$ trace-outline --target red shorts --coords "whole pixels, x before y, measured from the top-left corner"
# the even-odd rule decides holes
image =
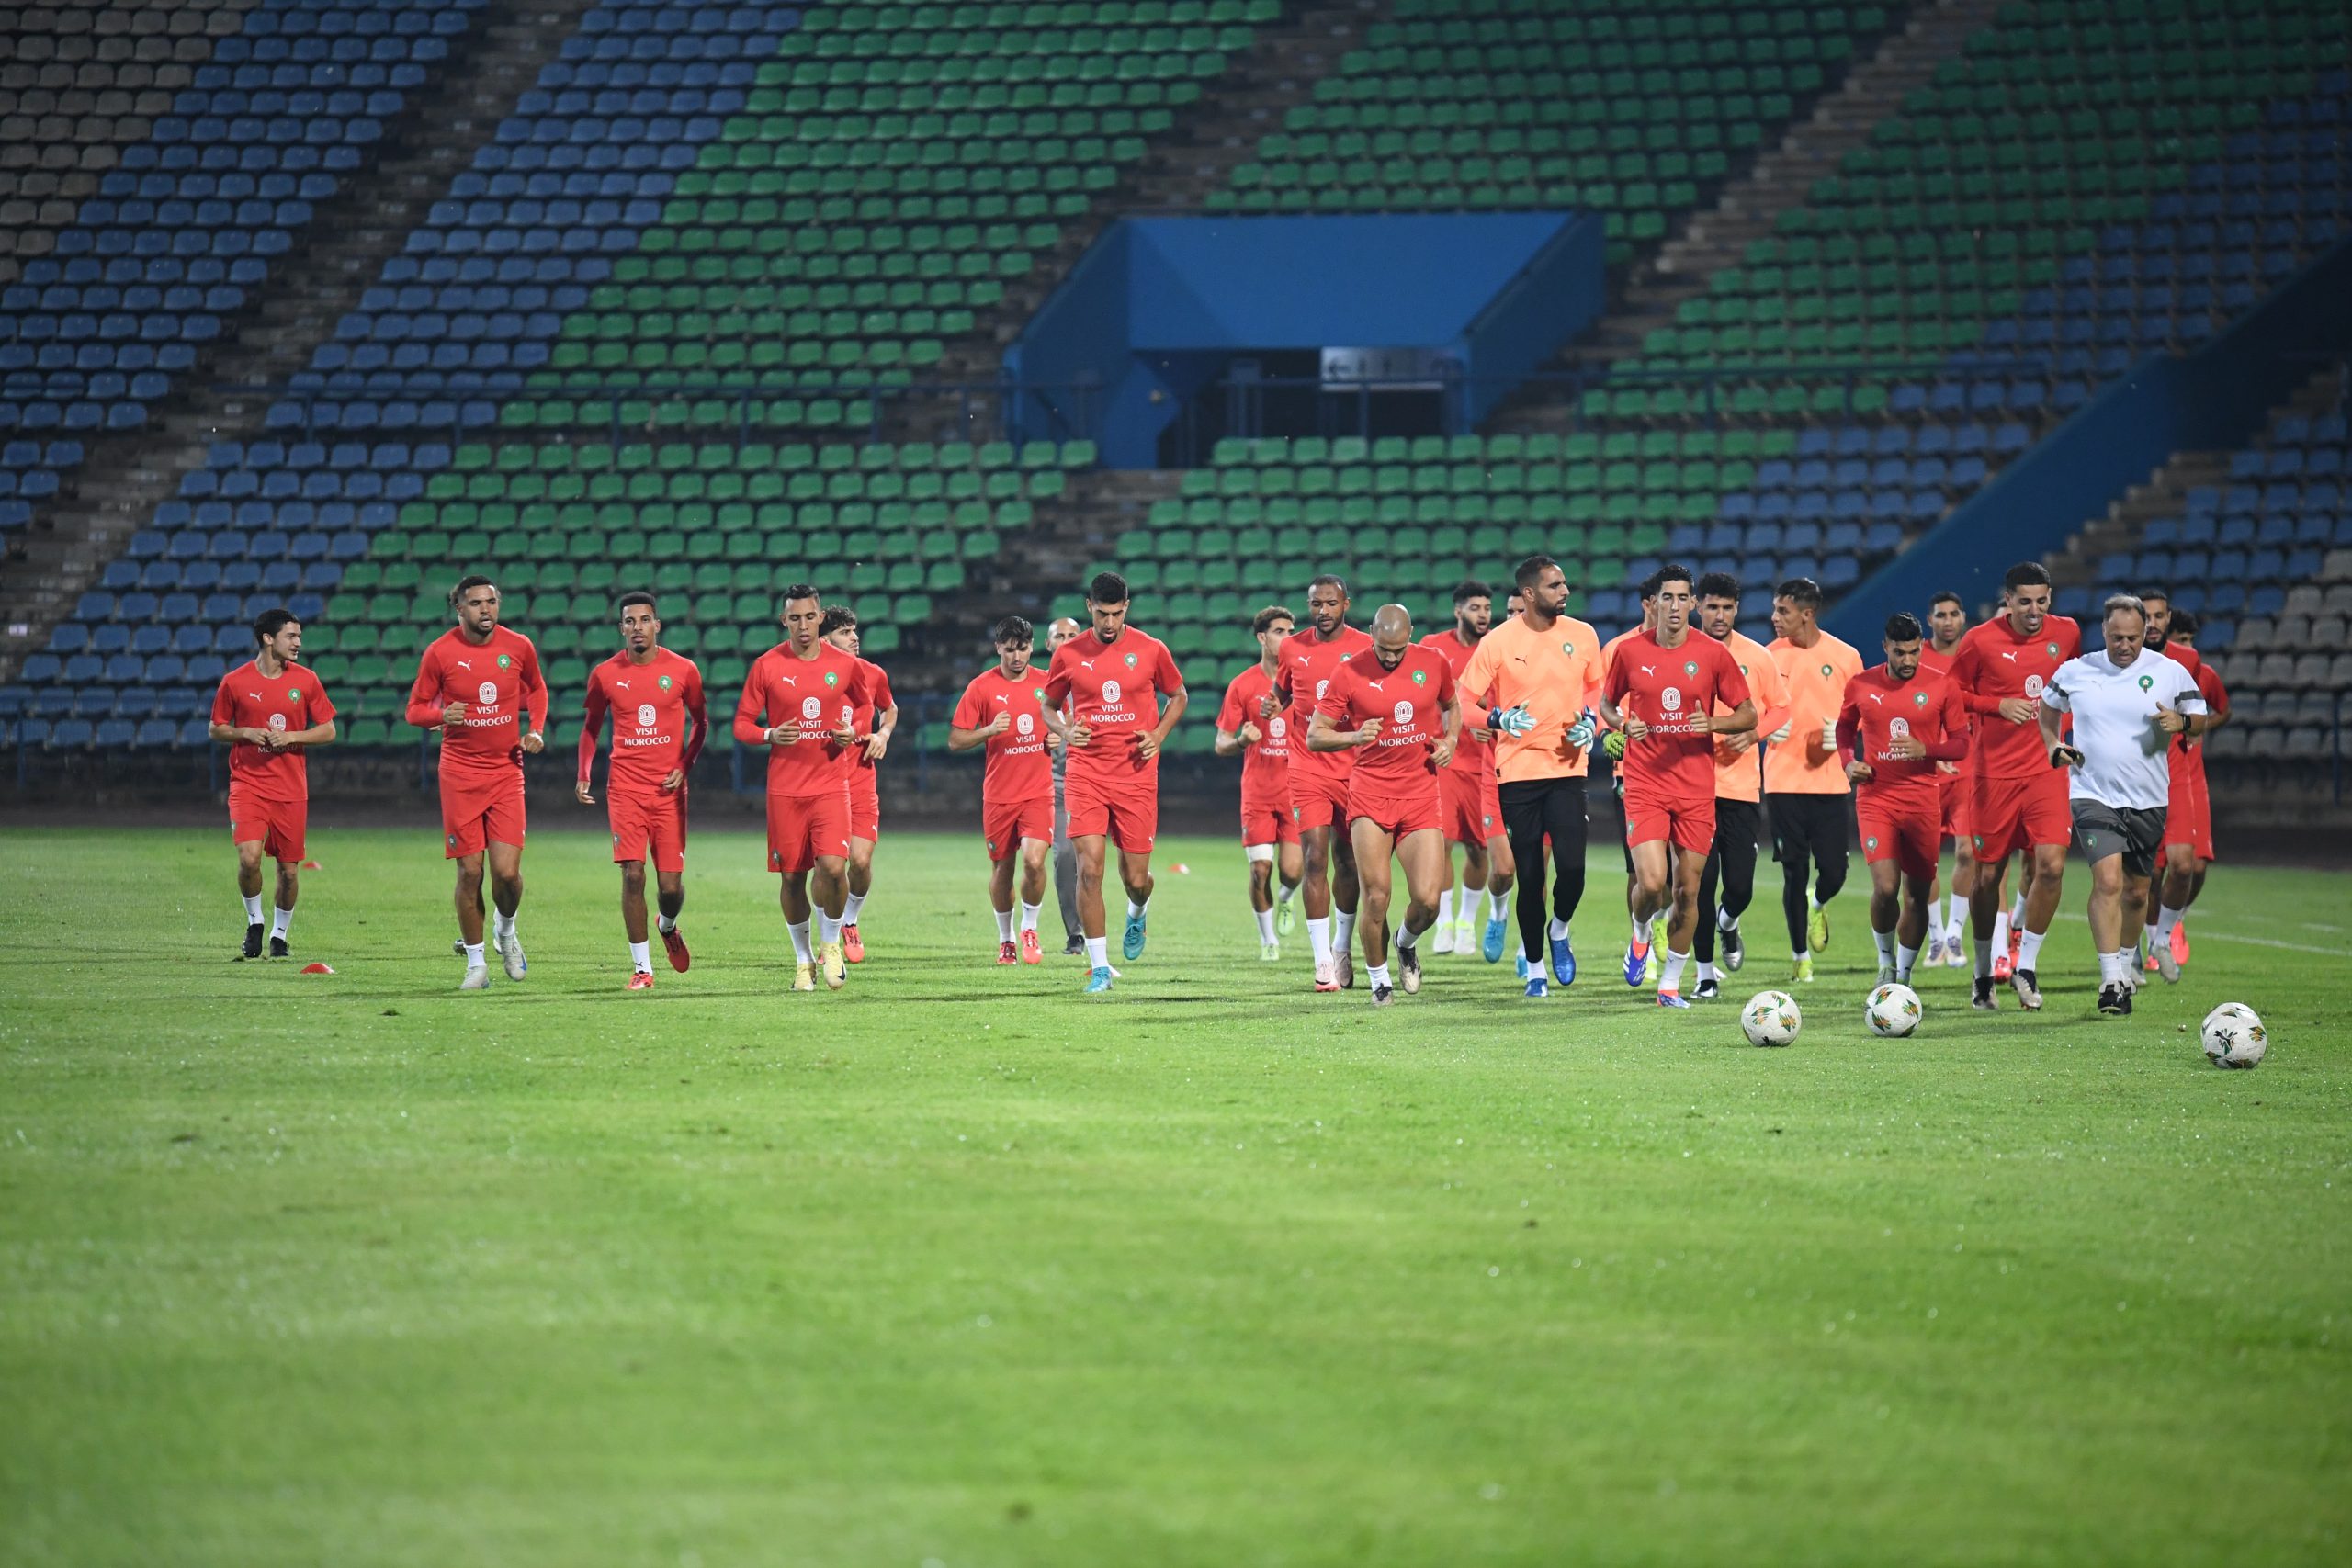
[[[1481,847],[1502,832],[1498,784],[1490,768],[1472,772],[1448,767],[1440,773],[1444,831],[1448,842]]]
[[[1857,791],[1856,814],[1866,864],[1894,858],[1902,875],[1925,880],[1935,876],[1939,860],[1939,802],[1922,799],[1914,805],[1874,798],[1869,794]]]
[[[1716,824],[1714,797],[1678,799],[1639,796],[1628,793],[1623,802],[1628,847],[1665,840],[1686,852],[1706,856],[1713,848]]]
[[[1973,777],[1967,819],[1978,860],[1998,861],[2019,850],[2041,846],[2066,846],[2073,837],[2067,772],[2053,768],[2047,773],[2023,778]]]
[[[1068,810],[1069,838],[1107,837],[1121,851],[1132,853],[1149,853],[1156,839],[1158,820],[1157,772],[1143,774],[1133,784],[1112,785],[1071,775],[1066,779],[1064,798]]]
[[[1295,844],[1301,839],[1292,803],[1243,797],[1240,808],[1240,827],[1241,841],[1245,847],[1267,844]]]
[[[983,801],[983,830],[990,862],[1001,862],[1015,855],[1023,840],[1034,840],[1050,845],[1054,840],[1054,799],[1050,795],[1001,803]]]
[[[307,818],[307,801],[281,801],[258,797],[232,783],[228,798],[232,843],[261,841],[266,856],[281,863],[299,863],[304,856]]]
[[[526,802],[522,771],[518,768],[495,779],[476,783],[451,779],[445,772],[440,782],[440,805],[445,835],[445,859],[482,853],[490,842],[522,846],[526,833]]]
[[[2197,858],[2211,860],[2212,855],[2210,793],[2204,772],[2199,766],[2174,766],[2164,843],[2168,848],[2176,843],[2188,845]]]
[[[848,784],[850,837],[872,843],[878,840],[879,808],[878,789],[875,776],[871,771],[861,770],[850,777]]]
[[[1939,775],[1939,836],[1963,842],[1969,839],[1967,808],[1972,787],[1968,775],[1964,774]]]
[[[650,860],[658,873],[683,872],[686,829],[686,792],[683,790],[640,795],[614,793],[607,783],[608,820],[613,841],[613,857],[616,863]]]
[[[1347,812],[1351,831],[1357,821],[1369,822],[1398,842],[1412,833],[1423,830],[1443,831],[1446,818],[1442,795],[1434,778],[1426,789],[1408,794],[1351,790]]]
[[[781,873],[803,873],[812,868],[820,856],[844,857],[848,851],[850,814],[847,788],[808,796],[770,794],[765,799],[770,870]]]
[[[1345,830],[1349,820],[1349,777],[1333,778],[1303,774],[1294,769],[1292,783],[1295,825],[1301,833],[1321,828],[1331,827]]]

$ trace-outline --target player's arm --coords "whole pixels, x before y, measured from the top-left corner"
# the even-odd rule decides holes
[[[1005,733],[1012,728],[1012,716],[1009,711],[999,712],[988,725],[980,724],[981,705],[968,687],[951,716],[947,746],[951,752],[966,751],[984,745],[990,737]]]
[[[1136,739],[1136,754],[1139,760],[1148,760],[1159,754],[1164,746],[1166,739],[1188,707],[1189,696],[1188,689],[1180,682],[1167,694],[1158,724]]]
[[[1629,693],[1629,683],[1624,674],[1625,664],[1622,658],[1611,665],[1600,694],[1600,710],[1602,724],[1629,740],[1643,739],[1647,735],[1647,725],[1628,714],[1618,705]]]
[[[595,802],[591,790],[594,761],[608,706],[600,679],[592,671],[587,683],[582,728],[577,742],[577,764],[574,794],[577,803],[593,806]]]
[[[1458,691],[1450,690],[1445,693],[1439,711],[1441,737],[1432,749],[1431,761],[1434,766],[1442,769],[1450,765],[1458,749],[1463,721],[1462,709]]]
[[[522,682],[522,694],[527,719],[526,730],[521,740],[521,750],[535,755],[544,750],[544,738],[550,704],[550,694],[534,647],[525,658]]]
[[[1707,716],[1702,720],[1712,733],[1721,735],[1752,733],[1758,727],[1758,716],[1752,697],[1742,697],[1736,706],[1725,714]]]
[[[1865,782],[1874,778],[1874,768],[1861,757],[1862,742],[1859,713],[1849,700],[1840,711],[1836,728],[1837,755],[1840,765],[1849,782]]]
[[[706,746],[708,734],[708,720],[707,696],[697,674],[685,701],[691,726],[679,769],[679,787],[684,787],[684,778],[691,773]]]
[[[2084,760],[2081,751],[2062,740],[2062,727],[2070,705],[2062,689],[2053,682],[2046,687],[2039,706],[2037,717],[2045,750],[2052,766],[2080,766]]]
[[[468,706],[463,701],[442,702],[440,696],[443,673],[435,648],[428,648],[421,659],[419,671],[411,692],[406,716],[409,724],[426,729],[437,728],[463,719]]]
[[[799,737],[797,724],[787,720],[784,725],[770,727],[765,722],[765,694],[759,667],[755,664],[747,675],[732,724],[732,732],[737,743],[747,746],[763,746],[796,743]]]
[[[1340,751],[1355,748],[1375,739],[1379,722],[1376,717],[1367,719],[1363,728],[1352,731],[1340,729],[1329,707],[1318,707],[1312,716],[1306,739],[1306,750],[1320,753]]]

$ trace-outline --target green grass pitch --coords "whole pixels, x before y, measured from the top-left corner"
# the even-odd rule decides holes
[[[222,831],[7,832],[0,1056],[0,1564],[1203,1564],[2343,1562],[2352,1551],[2352,883],[2320,872],[2219,867],[2180,987],[2150,987],[2131,1021],[2097,1021],[2078,866],[2044,964],[2046,1013],[1972,1016],[1959,971],[1928,973],[1918,1036],[1877,1043],[1860,1022],[1870,952],[1860,888],[1850,885],[1793,1049],[1744,1046],[1734,1007],[1661,1015],[1612,977],[1623,878],[1604,846],[1577,925],[1585,977],[1541,1007],[1476,959],[1431,958],[1427,990],[1385,1012],[1306,991],[1303,958],[1261,967],[1229,841],[1167,840],[1149,951],[1107,999],[1081,998],[1077,962],[997,970],[975,837],[887,838],[865,930],[873,955],[842,995],[791,996],[773,883],[750,834],[699,836],[688,875],[695,970],[631,997],[602,836],[542,832],[526,856],[529,979],[460,997],[443,861],[428,827],[315,832],[295,947],[337,975],[228,961],[240,932]],[[2258,1072],[2211,1070],[2194,1026],[2222,999],[2256,1005],[2276,1043]],[[1768,865],[1736,995],[1786,982]]]

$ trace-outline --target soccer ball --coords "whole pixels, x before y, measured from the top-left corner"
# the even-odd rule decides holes
[[[1921,1003],[1916,992],[1906,985],[1890,983],[1876,987],[1866,1001],[1865,1016],[1867,1026],[1873,1035],[1883,1038],[1904,1038],[1913,1033],[1922,1018]]]
[[[2267,1050],[2267,1032],[2255,1010],[2242,1003],[2231,1002],[2215,1007],[2205,1018],[2200,1028],[2205,1055],[2214,1066],[2225,1068],[2253,1068],[2262,1061]]]
[[[1795,999],[1784,991],[1765,990],[1753,997],[1741,1011],[1741,1028],[1749,1044],[1760,1047],[1786,1046],[1793,1042],[1801,1029],[1801,1013]]]

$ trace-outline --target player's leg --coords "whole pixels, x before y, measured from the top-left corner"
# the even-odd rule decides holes
[[[631,988],[644,988],[637,983],[639,976],[649,987],[651,981],[650,943],[646,898],[646,867],[642,858],[619,862],[621,883],[621,912],[631,961]]]
[[[1303,877],[1303,852],[1294,824],[1283,824],[1285,830],[1278,829],[1276,867],[1279,888],[1277,895],[1277,934],[1286,934],[1295,928],[1295,908]]]
[[[848,841],[848,851],[844,864],[844,900],[841,917],[845,962],[862,963],[865,955],[858,923],[864,903],[871,888],[876,840],[854,833]]]
[[[264,879],[265,839],[258,837],[232,844],[237,859],[237,884],[246,920],[241,953],[244,958],[258,959],[263,955],[266,927],[262,900]]]
[[[1571,922],[1585,893],[1589,821],[1586,780],[1563,776],[1540,782],[1541,834],[1532,852],[1519,852],[1514,840],[1514,851],[1520,866],[1541,865],[1547,840],[1553,866],[1550,908],[1543,931],[1553,979],[1563,985],[1572,984],[1577,971],[1571,939]]]
[[[1652,924],[1658,914],[1671,906],[1669,853],[1662,812],[1655,818],[1628,795],[1626,805],[1629,838],[1639,835],[1642,842],[1628,842],[1626,849],[1632,866],[1629,882],[1629,921],[1633,934],[1624,955],[1623,974],[1627,986],[1638,987],[1645,980],[1650,957]]]
[[[1300,900],[1305,909],[1317,990],[1338,989],[1336,964],[1333,952],[1331,897],[1329,880],[1331,829],[1326,825],[1302,824],[1300,832],[1302,873]]]
[[[484,852],[478,850],[454,857],[455,879],[453,899],[459,932],[459,942],[467,975],[460,987],[478,989],[488,983],[484,947]]]
[[[1683,977],[1700,927],[1713,922],[1699,896],[1708,855],[1697,846],[1702,842],[1713,843],[1713,821],[1692,823],[1687,831],[1678,828],[1679,841],[1669,860],[1667,898],[1668,910],[1665,937],[1667,950],[1659,973],[1659,997],[1662,1004],[1670,1006],[1681,999]],[[1704,809],[1694,807],[1694,815]]]
[[[2091,886],[2086,910],[2094,948],[2098,957],[2101,988],[2098,1008],[2102,1015],[2116,1015],[2129,1010],[2128,984],[2122,974],[2123,904],[2127,883],[2120,835],[2092,830],[2081,834],[2084,853],[2089,866]]]
[[[1274,892],[1276,845],[1271,841],[1245,844],[1244,849],[1248,875],[1248,895],[1261,942],[1261,960],[1271,962],[1279,958],[1279,944],[1275,933]]]
[[[1808,846],[1815,869],[1815,883],[1808,912],[1807,946],[1815,953],[1826,949],[1829,933],[1827,907],[1843,886],[1848,874],[1849,851],[1849,804],[1850,795],[1841,794],[1809,796],[1805,807]]]
[[[1709,918],[1721,940],[1725,969],[1736,970],[1744,964],[1745,954],[1740,919],[1753,900],[1762,807],[1756,801],[1717,801],[1717,843],[1722,858],[1722,888],[1714,909],[1702,911],[1702,918]]]
[[[1439,897],[1443,890],[1449,864],[1443,830],[1431,825],[1411,829],[1395,840],[1395,856],[1405,875],[1407,906],[1395,937],[1403,988],[1409,994],[1419,993],[1420,982],[1419,947],[1422,935],[1439,923]]]
[[[1349,835],[1358,893],[1356,933],[1361,942],[1374,1005],[1385,1005],[1391,989],[1387,964],[1387,913],[1392,896],[1392,865],[1393,841],[1388,832],[1370,818],[1359,818],[1351,822]]]
[[[1784,923],[1793,961],[1792,981],[1811,980],[1811,951],[1807,942],[1810,914],[1808,889],[1812,880],[1811,842],[1806,833],[1801,796],[1782,793],[1770,797],[1775,859],[1781,868]]]
[[[1439,897],[1438,933],[1432,942],[1431,952],[1441,954],[1452,953],[1455,946],[1454,914],[1456,896],[1453,850],[1458,840],[1448,837],[1444,845],[1444,886]],[[1453,787],[1449,775],[1442,778],[1441,785],[1449,823],[1455,816],[1451,792]],[[1466,906],[1468,897],[1465,874],[1462,897]],[[1454,830],[1449,826],[1448,835]]]
[[[818,960],[829,988],[838,989],[845,983],[847,961],[842,942],[843,912],[848,896],[846,854],[817,854],[808,876],[808,899],[813,908],[818,940]]]
[[[1335,825],[1330,838],[1333,960],[1336,975],[1342,987],[1353,987],[1353,934],[1359,919],[1361,883],[1351,834],[1343,799],[1334,799],[1327,806]]]
[[[1724,809],[1727,802],[1717,801],[1718,827],[1716,840],[1701,861],[1697,895],[1700,918],[1691,938],[1691,951],[1698,964],[1697,998],[1709,998],[1718,995],[1719,978],[1714,962],[1719,927],[1718,917],[1724,840],[1727,829],[1723,825]]]
[[[1107,919],[1103,886],[1108,841],[1106,831],[1077,832],[1075,827],[1087,824],[1074,824],[1072,845],[1078,866],[1078,903],[1090,976],[1086,988],[1090,991],[1109,990],[1112,975],[1107,954]]]
[[[1131,960],[1142,957],[1148,929],[1148,906],[1157,885],[1151,872],[1151,839],[1147,836],[1139,840],[1122,839],[1117,841],[1119,876],[1127,899],[1126,923],[1123,933],[1123,956]]]
[[[1958,967],[1964,964],[1963,925],[1971,909],[1978,869],[1971,837],[1964,831],[1953,835],[1953,869],[1949,886],[1949,900],[1943,921],[1943,933],[1947,965]],[[1931,919],[1935,909],[1930,906]]]
[[[1910,983],[1922,949],[1933,929],[1936,900],[1936,880],[1932,874],[1926,876],[1906,874],[1904,879],[1904,906],[1898,920],[1895,959],[1895,980],[1905,984]]]
[[[1038,829],[1019,837],[1021,867],[1019,886],[1020,915],[1018,940],[1021,960],[1027,964],[1042,964],[1043,955],[1037,936],[1047,879],[1047,860],[1051,851],[1051,829],[1048,821],[1040,820]],[[1050,813],[1040,813],[1040,818],[1049,818]]]
[[[1517,876],[1517,865],[1507,836],[1501,832],[1498,811],[1487,816],[1493,826],[1484,846],[1487,871],[1485,908],[1480,935],[1480,954],[1488,964],[1499,963],[1505,950],[1508,928],[1504,901],[1511,894]]]
[[[1004,851],[992,857],[989,880],[989,897],[999,940],[996,961],[1001,966],[1019,963],[1020,955],[1015,938],[1015,920],[1014,887],[1016,864],[1020,858],[1019,847],[1007,844]]]
[[[1870,879],[1869,919],[1878,957],[1877,982],[1884,983],[1895,977],[1901,886],[1900,868],[1892,844],[1880,838],[1884,827],[1874,818],[1865,822],[1865,862]]]
[[[1521,964],[1538,984],[1531,994],[1542,994],[1545,945],[1546,908],[1544,781],[1514,781],[1501,784],[1498,795],[1504,836],[1515,862],[1524,872],[1517,880],[1513,907],[1518,931]]]

